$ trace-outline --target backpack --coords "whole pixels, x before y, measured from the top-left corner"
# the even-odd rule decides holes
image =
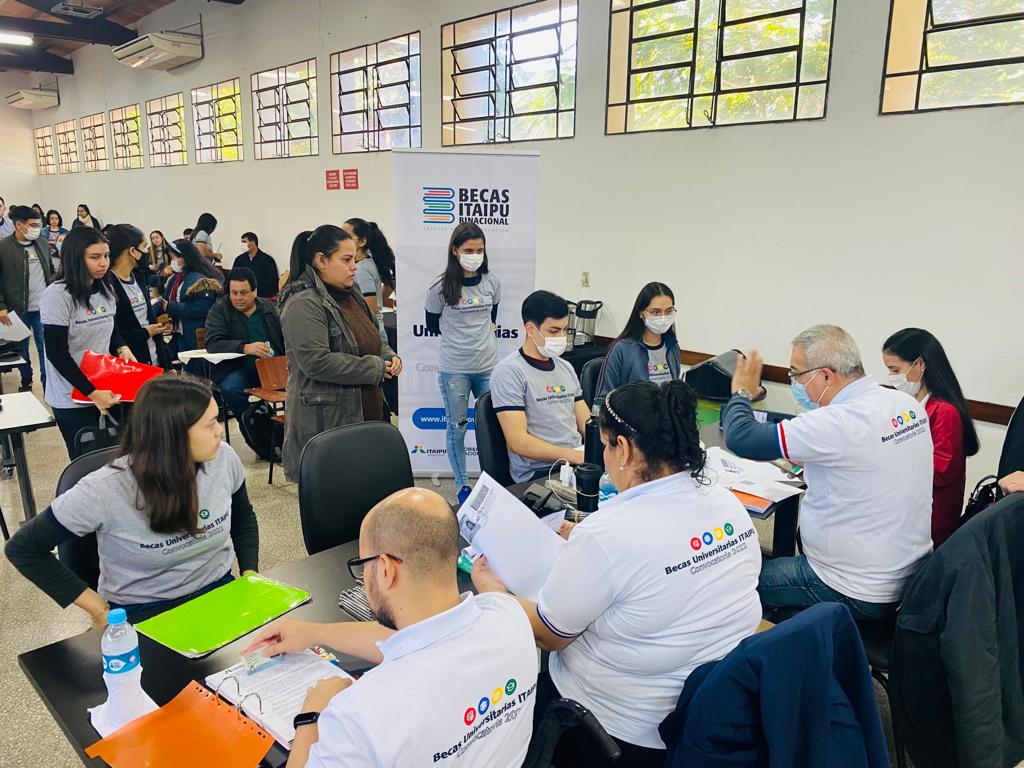
[[[273,407],[265,401],[260,401],[250,405],[238,419],[240,430],[246,443],[258,457],[266,461],[270,461],[272,456],[275,463],[280,463],[282,459],[283,431],[272,419],[275,414]]]
[[[89,426],[83,427],[76,433],[74,441],[74,457],[76,458],[86,453],[117,446],[120,440],[121,432],[121,427],[112,415],[100,413],[97,426]]]

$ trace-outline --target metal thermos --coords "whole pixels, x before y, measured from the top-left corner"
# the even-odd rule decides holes
[[[584,459],[585,463],[595,464],[599,466],[603,469],[604,465],[603,458],[603,446],[601,441],[599,417],[600,409],[600,405],[593,405],[590,418],[586,421],[584,436]]]
[[[576,482],[577,508],[580,513],[591,513],[597,511],[600,479],[603,473],[602,467],[592,463],[584,463],[576,466]]]

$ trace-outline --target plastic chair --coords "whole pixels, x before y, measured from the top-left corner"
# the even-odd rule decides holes
[[[621,756],[621,749],[589,710],[574,700],[562,698],[551,702],[534,731],[522,768],[550,768],[559,740],[571,729],[579,729],[573,746],[579,746],[581,740],[593,749],[588,751],[592,760],[589,764],[592,768],[600,768],[604,765],[613,765]]]
[[[280,426],[283,435],[285,427],[285,416],[281,411],[286,400],[286,390],[288,378],[288,358],[284,355],[256,360],[256,368],[260,381],[260,387],[245,389],[246,393],[266,402],[274,409],[275,415],[271,418],[275,426]],[[272,484],[276,452],[272,452],[270,462],[268,474],[268,484]]]
[[[300,456],[298,484],[300,520],[305,547],[309,555],[358,539],[362,519],[375,505],[394,492],[414,485],[409,450],[399,430],[387,422],[365,422],[334,428],[313,437],[305,446]]]
[[[58,558],[93,589],[97,589],[100,570],[97,539],[94,532],[83,537],[72,539],[58,546]],[[72,461],[63,471],[58,482],[55,495],[59,496],[72,488],[80,480],[87,475],[103,467],[117,455],[118,445],[83,454]]]
[[[514,483],[510,473],[507,443],[492,403],[491,393],[487,392],[478,398],[475,405],[475,426],[478,452],[481,469],[503,486],[508,487]]]
[[[593,407],[601,370],[606,358],[600,357],[588,361],[582,368],[580,379],[583,398],[589,409]]]

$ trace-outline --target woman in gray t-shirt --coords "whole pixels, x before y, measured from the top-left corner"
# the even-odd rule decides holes
[[[236,557],[240,573],[258,569],[258,526],[246,492],[244,466],[229,445],[222,443],[223,427],[217,420],[218,410],[207,381],[185,374],[160,376],[147,382],[140,390],[116,458],[83,479],[17,532],[6,548],[7,556],[20,572],[63,607],[73,603],[90,614],[94,626],[104,626],[108,609],[121,606],[130,614],[169,607],[166,603],[190,598],[228,582]],[[100,566],[97,589],[51,554],[55,547],[70,542],[87,547],[83,538],[95,533]]]
[[[214,250],[211,236],[217,225],[217,220],[211,213],[202,213],[199,218],[189,238],[203,257],[214,263],[219,263],[223,256]]]
[[[395,292],[395,256],[386,239],[376,223],[357,218],[350,218],[342,225],[342,229],[349,233],[355,241],[357,248],[356,262],[357,270],[355,279],[356,284],[374,315],[375,321],[379,328],[383,341],[387,341],[383,325],[383,302]]]
[[[446,445],[460,504],[470,493],[465,462],[465,437],[470,394],[477,398],[489,390],[491,372],[497,363],[497,347],[494,330],[501,290],[499,280],[489,272],[485,235],[473,222],[463,222],[456,227],[451,236],[445,271],[427,293],[425,304],[427,330],[441,336],[438,382],[444,400],[447,424]]]

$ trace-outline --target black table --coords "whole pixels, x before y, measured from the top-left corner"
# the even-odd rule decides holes
[[[83,750],[100,738],[90,724],[86,709],[106,700],[106,690],[103,682],[100,647],[101,631],[90,630],[82,634],[20,655],[17,662],[86,766],[104,766],[103,760],[87,758]],[[312,601],[290,612],[287,616],[318,622],[355,621],[337,606],[338,593],[355,585],[344,563],[358,554],[358,542],[352,542],[272,569],[265,575],[311,592]],[[203,684],[206,677],[238,662],[240,651],[252,642],[254,632],[201,659],[188,659],[140,634],[144,689],[158,705],[166,704],[193,679]],[[286,751],[275,743],[262,764],[271,768],[283,766],[287,759]],[[343,668],[357,674],[373,665],[363,660],[337,653]],[[470,588],[469,577],[459,571],[459,586],[463,592]]]

